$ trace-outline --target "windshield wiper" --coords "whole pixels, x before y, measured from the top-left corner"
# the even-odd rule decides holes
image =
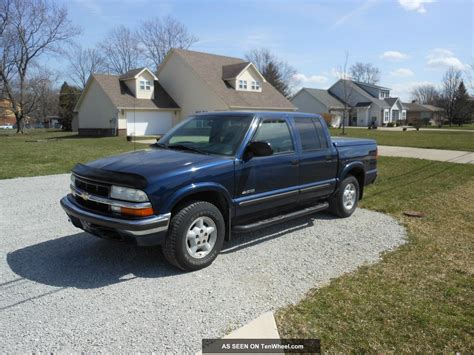
[[[157,143],[151,144],[153,145],[160,148],[169,149],[169,146],[167,144],[161,143],[155,142]]]
[[[179,149],[191,151],[203,154],[209,155],[210,154],[197,148],[182,144],[170,144],[172,145],[167,145],[167,148],[170,149]]]

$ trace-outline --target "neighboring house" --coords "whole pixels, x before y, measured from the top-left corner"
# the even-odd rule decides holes
[[[420,121],[426,124],[438,125],[442,124],[446,117],[444,109],[442,108],[431,105],[420,104],[415,102],[410,103],[402,103],[407,109],[407,124],[413,124],[418,121]]]
[[[323,90],[313,91],[313,96],[316,96],[315,100],[304,100],[304,104],[301,108],[297,102],[301,100],[298,94],[293,97],[292,102],[297,106],[299,111],[307,111],[320,114],[329,113],[334,110],[333,105],[329,104],[325,98],[332,97],[337,99],[344,109],[344,102],[346,102],[349,110],[346,124],[350,126],[370,126],[374,121],[377,126],[385,125],[406,119],[406,111],[400,99],[390,97],[390,89],[385,87],[348,80],[340,79],[327,90]],[[321,101],[324,105],[320,106]],[[340,110],[337,115],[341,114]]]
[[[344,110],[344,103],[331,94],[328,90],[308,88],[301,88],[293,97],[291,101],[298,109],[299,111],[317,114],[322,114],[327,113],[331,115],[331,124],[334,128],[340,125]]]
[[[8,124],[15,125],[16,123],[16,119],[14,114],[12,110],[12,105],[10,100],[5,98],[0,98],[0,124],[5,125],[10,125]]]
[[[139,135],[153,135],[166,133],[179,119],[180,108],[161,86],[156,76],[147,68],[133,69],[122,76],[95,74],[90,76],[74,110],[77,114],[77,127],[79,135],[114,135],[123,134],[128,136]],[[75,128],[76,123],[72,122]]]
[[[253,64],[241,59],[186,50],[173,49],[168,54],[161,65],[156,76],[147,68],[133,70],[121,76],[105,75],[92,75],[75,108],[79,134],[92,135],[113,135],[124,132],[128,135],[156,135],[163,134],[180,121],[188,116],[199,112],[232,110],[239,111],[292,111],[296,108],[271,85],[265,79]]]

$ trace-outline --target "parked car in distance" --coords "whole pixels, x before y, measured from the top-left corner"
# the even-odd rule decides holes
[[[377,174],[377,147],[375,141],[366,139],[332,138],[323,119],[318,115],[289,112],[222,112],[198,114],[179,124],[148,149],[97,160],[86,164],[78,164],[73,168],[71,178],[71,193],[61,199],[61,205],[75,226],[99,237],[130,242],[140,245],[162,244],[164,255],[170,263],[184,270],[196,270],[210,265],[219,253],[225,240],[230,239],[234,231],[245,232],[327,209],[339,217],[348,217],[354,212],[366,186],[375,181]]]
[[[0,129],[12,129],[14,128],[12,124],[2,124],[4,125],[0,125]]]

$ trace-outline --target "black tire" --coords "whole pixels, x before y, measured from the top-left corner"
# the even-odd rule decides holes
[[[329,211],[335,215],[341,218],[345,218],[352,215],[356,209],[358,204],[360,193],[359,183],[357,179],[353,176],[349,174],[342,182],[338,190],[335,194],[329,201],[330,206]],[[344,192],[346,187],[351,184],[355,189],[355,201],[350,209],[344,205]]]
[[[199,201],[192,201],[182,206],[172,218],[170,224],[169,230],[163,246],[163,252],[166,259],[173,265],[185,271],[195,271],[207,267],[212,263],[219,253],[222,247],[225,237],[225,222],[221,213],[217,207],[209,202]],[[216,238],[214,246],[208,254],[201,258],[195,258],[187,251],[187,232],[193,222],[200,217],[206,217],[212,219],[217,229]]]

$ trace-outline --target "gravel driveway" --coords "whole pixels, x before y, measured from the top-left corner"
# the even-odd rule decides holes
[[[299,300],[307,291],[363,264],[376,262],[381,252],[395,248],[404,242],[405,230],[389,216],[360,209],[349,219],[335,219],[323,213],[242,236],[230,243],[225,244],[223,252],[209,268],[188,274],[181,273],[167,264],[159,248],[140,248],[101,240],[80,231],[68,223],[58,201],[68,190],[69,178],[67,174],[0,181],[0,293],[0,345],[2,352],[93,352],[97,351],[118,352],[165,352],[187,353],[199,351],[202,337],[218,337],[266,312]]]

